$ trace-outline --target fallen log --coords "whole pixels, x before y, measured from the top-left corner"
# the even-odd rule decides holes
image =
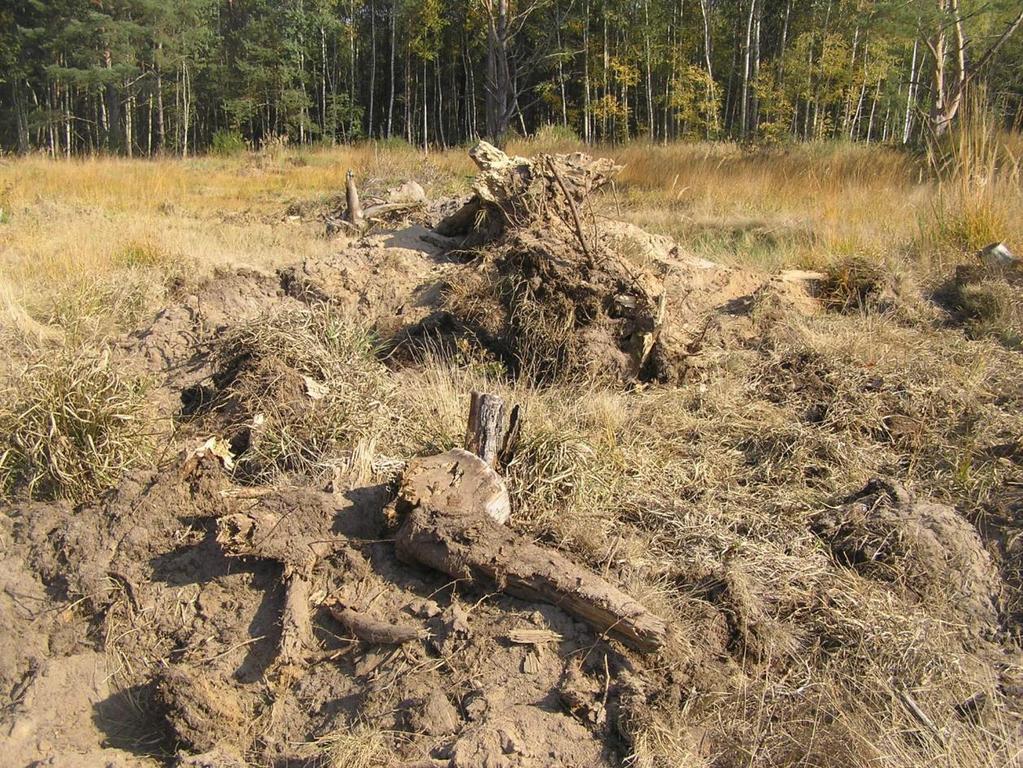
[[[614,586],[555,551],[542,548],[500,524],[486,513],[486,504],[476,494],[479,477],[474,462],[483,464],[477,457],[456,449],[440,455],[412,460],[406,471],[395,509],[404,518],[395,541],[399,559],[424,565],[458,578],[495,584],[500,590],[517,597],[553,603],[599,630],[638,650],[650,653],[662,645],[667,629],[664,621]]]

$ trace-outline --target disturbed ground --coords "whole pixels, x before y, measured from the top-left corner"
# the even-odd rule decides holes
[[[1023,709],[1023,660],[1018,651],[1020,433],[1014,415],[1023,399],[1011,356],[948,433],[969,429],[984,407],[1000,414],[975,442],[1005,466],[966,517],[935,484],[913,481],[917,464],[939,463],[930,430],[943,394],[914,392],[895,358],[845,368],[811,349],[831,320],[870,323],[883,314],[899,334],[934,328],[963,338],[957,311],[882,276],[730,268],[689,254],[684,245],[611,219],[574,220],[564,205],[536,211],[481,239],[440,225],[459,206],[449,202],[367,234],[342,233],[328,256],[310,256],[268,272],[230,270],[175,286],[174,300],[111,348],[117,366],[151,380],[146,406],[159,429],[153,466],[132,471],[111,492],[86,503],[15,501],[0,517],[0,619],[7,629],[0,655],[5,760],[12,765],[315,765],[528,766],[913,764],[942,753],[951,765],[1017,765]],[[637,420],[656,424],[664,442],[700,445],[698,426],[658,421],[660,406],[677,397],[712,421],[761,419],[733,444],[728,460],[744,467],[743,480],[716,484],[721,468],[679,452],[679,466],[650,466],[654,481],[617,456],[638,487],[616,497],[618,480],[589,481],[594,449],[555,433],[527,409],[525,447],[504,467],[513,496],[511,527],[564,551],[668,620],[668,641],[654,654],[631,650],[553,604],[507,596],[499,584],[457,579],[397,558],[393,500],[406,459],[450,448],[465,395],[429,411],[396,398],[394,381],[413,383],[436,358],[459,361],[473,383],[498,381],[511,397],[576,381],[610,392],[609,411],[636,397]],[[294,549],[316,551],[308,573],[315,651],[295,664],[281,662]],[[283,522],[272,531],[278,558],[235,557],[218,542],[218,520],[267,513]],[[337,604],[417,633],[411,642],[360,641],[330,611]],[[620,519],[554,521],[536,515],[543,492],[573,510],[619,505]],[[737,386],[738,372],[757,371],[739,387],[758,399],[733,411],[712,396]],[[815,493],[796,502],[770,501],[769,488],[794,483]],[[701,510],[723,508],[730,493],[741,513],[708,522]],[[873,445],[896,446],[904,462],[872,462]],[[774,425],[790,413],[814,438]],[[891,736],[866,744],[863,735],[883,722]],[[723,712],[760,728],[751,741]],[[843,411],[851,401],[865,416],[862,424]],[[368,356],[350,334],[366,332]],[[539,451],[562,438],[543,463]],[[880,467],[889,477],[864,482]]]

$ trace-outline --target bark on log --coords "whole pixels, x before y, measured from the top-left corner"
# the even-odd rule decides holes
[[[501,444],[505,405],[501,396],[472,391],[467,430],[464,441],[466,450],[480,457],[491,469],[495,469]]]
[[[640,651],[649,652],[661,647],[666,633],[665,622],[617,588],[553,550],[544,549],[494,521],[483,510],[471,487],[463,484],[467,475],[457,471],[465,452],[453,451],[443,455],[413,460],[406,471],[397,509],[408,513],[395,539],[398,557],[407,562],[417,562],[458,578],[497,584],[498,589],[517,597],[555,604],[597,629]]]

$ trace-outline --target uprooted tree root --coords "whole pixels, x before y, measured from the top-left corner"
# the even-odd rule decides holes
[[[484,142],[471,153],[481,170],[474,183],[474,195],[460,211],[438,224],[438,232],[472,244],[481,252],[476,274],[448,287],[443,313],[430,318],[397,340],[397,346],[414,345],[416,340],[442,338],[451,333],[469,335],[512,373],[541,383],[571,376],[603,378],[626,382],[657,377],[647,366],[665,318],[665,291],[662,279],[647,269],[630,264],[586,216],[590,195],[610,182],[619,169],[607,160],[595,160],[585,155],[540,155],[532,159],[510,158]]]

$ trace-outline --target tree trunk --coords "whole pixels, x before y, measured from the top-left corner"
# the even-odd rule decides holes
[[[750,0],[749,14],[746,29],[746,34],[744,50],[743,71],[740,118],[740,136],[745,139],[747,137],[748,125],[749,97],[749,84],[751,69],[752,36],[757,0]]]
[[[371,39],[370,77],[369,90],[368,119],[367,137],[372,138],[374,131],[374,116],[376,81],[376,61],[377,57],[376,48],[376,22],[375,2],[371,0],[370,7]]]
[[[396,78],[395,68],[397,0],[392,0],[391,9],[390,46],[390,80],[386,135],[389,140],[392,136],[393,120],[393,111],[395,99]]]
[[[591,88],[589,62],[589,39],[590,11],[589,0],[586,1],[583,31],[584,84],[584,141],[588,144],[593,141],[591,106]]]
[[[917,60],[919,44],[919,40],[917,38],[914,43],[908,89],[906,110],[902,134],[902,144],[908,144],[911,136],[913,111],[916,102],[917,70]]]
[[[700,4],[703,22],[704,40],[704,56],[707,75],[708,102],[709,108],[713,110],[713,114],[706,117],[710,118],[707,124],[707,134],[708,138],[717,132],[718,122],[718,115],[715,103],[715,89],[712,62],[711,36],[708,4],[709,0],[700,0]]]
[[[487,59],[486,110],[488,138],[498,147],[504,147],[510,118],[514,113],[511,107],[511,79],[509,67],[507,46],[509,42],[508,17],[508,0],[486,0],[485,6],[488,13],[488,38]]]
[[[652,57],[650,37],[649,0],[644,0],[644,14],[645,20],[644,35],[646,77],[646,90],[649,140],[653,142],[656,138],[654,115],[653,92],[652,69]]]
[[[156,71],[156,89],[157,111],[157,143],[158,151],[162,153],[166,147],[165,117],[163,91],[162,70],[158,64]],[[159,47],[162,51],[162,42]]]
[[[108,114],[108,145],[111,151],[118,152],[122,149],[123,145],[121,138],[121,114],[119,94],[113,82],[108,82],[105,88]],[[106,49],[104,53],[104,63],[107,70],[112,70],[112,58],[110,50]]]

